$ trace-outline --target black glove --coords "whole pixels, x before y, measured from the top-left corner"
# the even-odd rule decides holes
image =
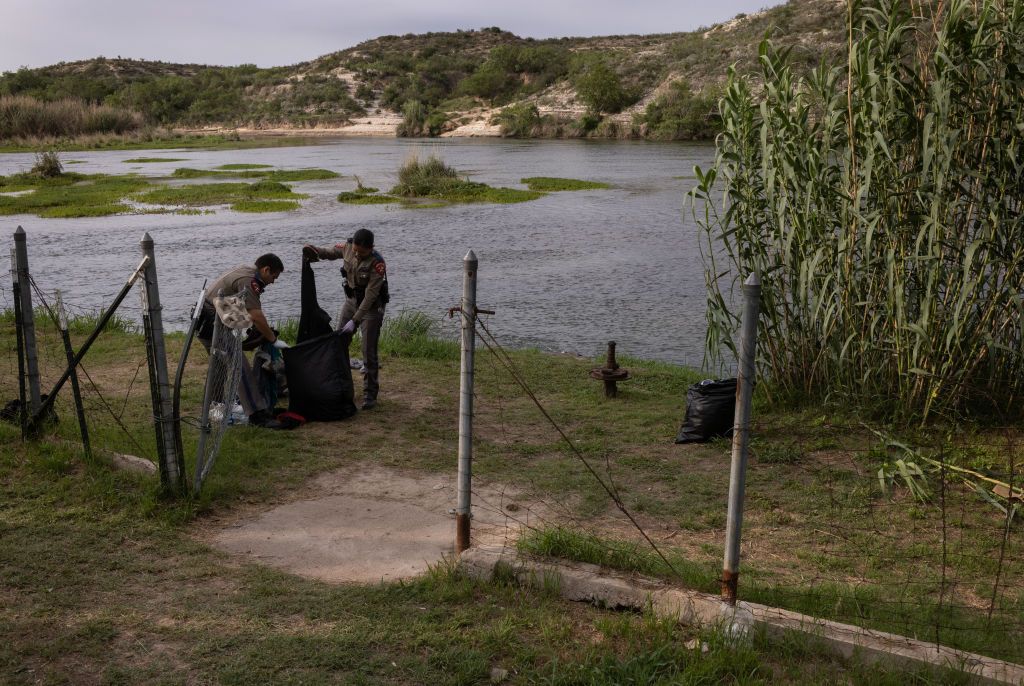
[[[319,261],[320,257],[318,252],[315,246],[311,245],[305,245],[302,250],[303,254],[303,257],[306,261],[313,262]]]

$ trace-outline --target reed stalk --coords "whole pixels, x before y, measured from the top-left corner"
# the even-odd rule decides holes
[[[1023,387],[1024,236],[1021,215],[1024,120],[1024,4],[1007,0],[962,0],[917,6],[898,0],[883,0],[872,6],[851,3],[849,63],[842,66],[821,66],[804,79],[793,75],[787,56],[765,41],[760,48],[763,87],[756,94],[750,83],[732,73],[720,107],[723,123],[714,166],[700,171],[689,198],[701,233],[707,285],[707,349],[711,358],[734,349],[739,299],[732,297],[742,277],[755,270],[764,282],[759,364],[775,395],[816,401],[831,397],[882,410],[903,421],[924,423],[936,417],[991,416],[1004,421],[1017,411]]]

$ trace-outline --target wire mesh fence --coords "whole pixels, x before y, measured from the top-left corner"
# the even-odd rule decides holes
[[[198,493],[215,462],[225,433],[229,426],[245,423],[247,415],[237,398],[244,360],[244,355],[242,347],[244,328],[231,328],[223,324],[219,317],[214,317],[213,337],[209,344],[209,355],[202,410],[200,416],[200,432],[197,447],[193,489]]]
[[[106,326],[106,331],[116,336],[116,344],[111,344],[101,335],[87,357],[77,367],[77,378],[91,452],[110,454],[128,454],[156,463],[155,435],[147,427],[152,427],[152,404],[146,370],[147,360],[145,341],[139,321],[142,313],[141,304],[128,300],[124,301]],[[78,305],[73,290],[59,290],[32,282],[31,286],[40,392],[47,396],[69,367],[68,349],[77,350],[95,329],[101,314]],[[60,392],[55,402],[55,411],[38,429],[41,438],[72,446],[83,442],[70,382]],[[4,404],[19,396],[18,350],[12,344],[4,353],[4,373],[0,388]],[[3,325],[11,335],[4,338],[13,343],[15,326],[13,288],[7,282],[0,287],[0,308]],[[116,285],[112,287],[111,300],[116,292]]]

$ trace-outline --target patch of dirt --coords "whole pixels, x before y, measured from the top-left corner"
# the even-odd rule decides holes
[[[455,525],[454,512],[457,502],[456,475],[425,475],[363,464],[324,474],[312,482],[313,496],[289,502],[209,533],[209,542],[223,551],[304,576],[332,582],[371,582],[390,581],[417,576],[454,553]],[[543,506],[520,501],[517,494],[499,484],[483,484],[476,480],[473,490],[472,544],[481,545],[512,542],[524,528],[546,518]]]

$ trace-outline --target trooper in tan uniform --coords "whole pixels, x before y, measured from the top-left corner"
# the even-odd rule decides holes
[[[274,282],[283,271],[283,264],[278,256],[268,253],[259,257],[253,265],[240,265],[226,272],[216,279],[206,292],[197,336],[206,349],[210,351],[216,314],[213,298],[220,296],[240,296],[255,328],[264,339],[279,348],[287,348],[287,344],[279,339],[269,325],[263,312],[260,298],[265,288]],[[252,425],[262,426],[272,419],[266,397],[259,389],[258,381],[246,357],[242,354],[241,364],[242,370],[239,388],[239,399]],[[226,399],[216,398],[220,402]]]
[[[383,257],[374,248],[374,233],[367,229],[359,229],[344,243],[329,247],[319,247],[307,244],[303,248],[304,257],[310,261],[343,259],[343,265],[341,270],[345,280],[344,286],[346,297],[338,323],[338,329],[350,334],[359,326],[362,339],[364,397],[362,404],[362,410],[372,409],[376,404],[379,388],[379,372],[378,343],[386,305],[389,300],[386,265]]]

